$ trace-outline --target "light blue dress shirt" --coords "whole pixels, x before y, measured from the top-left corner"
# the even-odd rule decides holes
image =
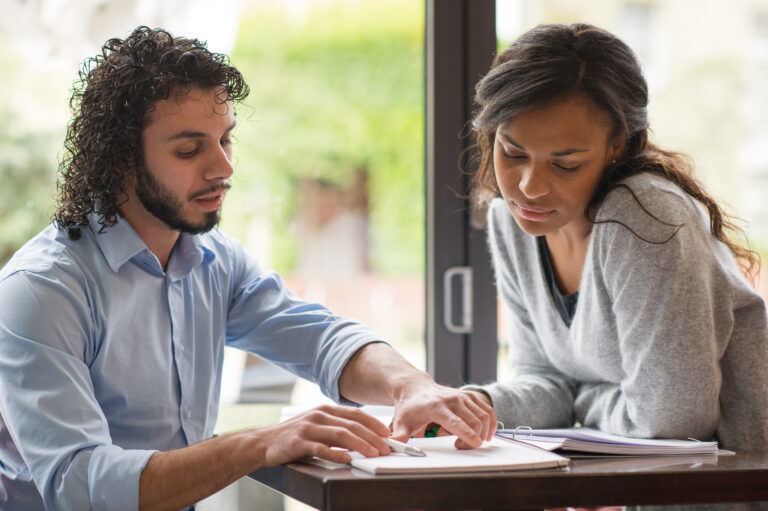
[[[303,301],[289,291],[277,274],[264,272],[240,244],[216,229],[200,236],[181,235],[165,270],[125,220],[100,234],[94,218],[76,242],[52,226],[25,244],[0,273],[0,509],[26,509],[79,510],[137,510],[139,476],[152,453],[187,446],[211,437],[217,415],[225,344],[255,353],[319,385],[325,394],[339,402],[338,379],[347,361],[361,346],[380,339],[359,323],[334,316],[321,306]]]

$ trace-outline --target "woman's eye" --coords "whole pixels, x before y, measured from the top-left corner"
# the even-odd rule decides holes
[[[197,148],[196,148],[189,151],[177,151],[177,155],[178,157],[186,159],[194,157],[197,153],[198,152]]]
[[[526,156],[522,154],[516,153],[509,153],[506,151],[502,149],[502,152],[503,156],[509,159],[514,160],[522,160],[526,159]]]
[[[581,165],[567,166],[560,164],[555,163],[554,165],[561,170],[567,172],[572,172],[578,169]]]

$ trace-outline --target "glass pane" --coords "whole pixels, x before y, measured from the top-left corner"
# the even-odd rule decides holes
[[[419,2],[255,2],[243,11],[232,61],[243,71],[252,89],[247,108],[240,112],[237,139],[238,171],[223,220],[224,227],[245,241],[266,267],[275,268],[301,297],[325,304],[338,315],[356,318],[372,327],[419,367],[424,367],[424,321],[423,82],[423,5]],[[315,390],[298,381],[293,402],[316,404]],[[264,368],[251,362],[246,370],[245,383]],[[303,390],[309,393],[304,399],[296,394]]]
[[[768,77],[768,2],[735,1],[717,8],[702,9],[700,3],[692,0],[673,2],[604,0],[597,2],[566,2],[558,0],[497,0],[497,31],[500,49],[505,47],[519,35],[540,23],[563,22],[587,22],[612,31],[632,47],[641,63],[650,88],[649,111],[652,139],[664,148],[688,154],[694,161],[696,175],[731,214],[744,220],[747,234],[765,263],[768,253],[768,202],[764,199],[768,184],[768,154],[765,150],[768,139],[768,90],[764,85]],[[768,273],[764,263],[758,291],[768,297]],[[499,378],[510,373],[502,350],[499,354]],[[504,307],[500,307],[499,340],[504,343]]]

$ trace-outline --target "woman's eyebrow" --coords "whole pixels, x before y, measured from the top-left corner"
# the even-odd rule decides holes
[[[574,148],[569,148],[559,151],[552,152],[551,155],[557,157],[563,156],[567,156],[574,153],[584,152],[588,152],[590,149]],[[525,152],[525,148],[520,144],[514,141],[510,136],[503,132],[499,131],[499,135],[503,138],[509,143],[519,149]]]

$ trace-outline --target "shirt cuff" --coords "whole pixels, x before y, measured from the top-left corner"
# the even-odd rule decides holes
[[[126,450],[114,445],[104,445],[94,449],[88,468],[88,488],[91,505],[93,510],[116,511],[134,511],[139,508],[139,478],[149,459],[157,450]]]

